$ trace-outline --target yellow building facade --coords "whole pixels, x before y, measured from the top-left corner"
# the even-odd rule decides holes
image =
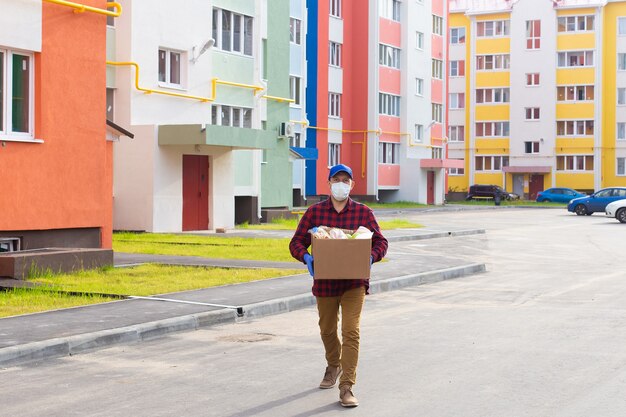
[[[464,169],[450,170],[448,179],[449,191],[465,192],[471,184],[497,184],[526,198],[534,199],[539,191],[552,187],[567,187],[589,192],[610,186],[626,186],[626,1],[562,0],[523,0],[511,1],[459,0],[450,2],[449,29],[450,33],[448,85],[449,96],[464,97],[464,105],[448,109],[448,130],[449,158],[464,160]]]

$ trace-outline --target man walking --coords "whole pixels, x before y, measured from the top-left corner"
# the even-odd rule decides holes
[[[327,367],[319,387],[323,389],[333,388],[339,378],[340,404],[345,407],[355,407],[359,404],[352,391],[352,387],[355,383],[359,351],[360,333],[360,317],[364,300],[369,288],[369,279],[359,279],[319,280],[315,279],[311,290],[317,301],[321,339],[324,345]],[[370,265],[383,259],[387,251],[388,243],[381,233],[380,228],[371,209],[365,205],[356,202],[349,197],[350,191],[355,187],[351,168],[340,163],[330,168],[328,183],[330,194],[329,198],[309,207],[303,216],[290,243],[290,251],[293,257],[306,264],[310,273],[314,278],[314,258],[307,252],[312,240],[308,229],[319,226],[325,226],[355,230],[361,225],[373,232]],[[341,309],[341,330],[342,340],[338,336],[339,309]],[[342,253],[336,253],[336,262],[342,262]]]

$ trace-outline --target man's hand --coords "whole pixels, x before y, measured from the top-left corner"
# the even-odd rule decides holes
[[[309,272],[312,277],[314,276],[314,270],[313,261],[314,261],[313,257],[309,254],[308,253],[304,255],[304,260],[307,266]]]

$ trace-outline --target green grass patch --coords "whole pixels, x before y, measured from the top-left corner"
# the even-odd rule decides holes
[[[5,291],[0,291],[0,317],[5,317],[39,312],[52,310],[113,301],[114,298],[87,295],[83,296],[72,296],[56,292],[46,291],[38,289],[12,289]]]
[[[109,268],[97,270],[87,270],[69,274],[47,274],[30,279],[31,281],[43,284],[51,288],[65,291],[144,296],[199,289],[223,285],[253,281],[289,275],[304,273],[304,270],[223,268],[207,267],[173,266],[153,264],[147,264],[134,267],[122,268]]]
[[[502,200],[501,203],[502,206],[517,206],[540,207],[565,207],[568,203],[542,202],[538,202],[531,200]],[[452,202],[448,202],[445,204],[462,205],[492,206],[495,204],[493,199],[481,199],[480,200],[458,201]]]
[[[51,310],[106,302],[120,299],[98,295],[83,295],[67,294],[63,292],[146,296],[233,284],[303,273],[301,270],[267,269],[231,269],[207,267],[172,266],[149,264],[126,268],[108,268],[64,274],[54,274],[45,271],[28,280],[43,286],[30,289],[13,289],[0,292],[0,317],[4,317]]]
[[[291,256],[288,247],[290,239],[237,238],[233,237],[183,235],[144,233],[123,233],[113,233],[113,250],[119,252],[153,254],[192,256],[227,259],[239,259],[296,262]]]
[[[270,223],[265,223],[257,225],[250,225],[246,223],[241,225],[238,225],[237,228],[253,230],[290,230],[295,231],[299,220],[293,219],[288,219],[280,218],[274,220]],[[385,220],[379,221],[379,225],[383,231],[385,230],[403,228],[418,228],[423,227],[423,225],[405,220],[397,219],[399,220]]]
[[[414,208],[425,208],[429,207],[428,205],[407,201],[397,201],[399,202],[387,203],[380,202],[376,203],[365,203],[369,207],[373,209],[391,209]]]

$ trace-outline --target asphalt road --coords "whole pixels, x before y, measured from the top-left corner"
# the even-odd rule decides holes
[[[400,215],[428,225],[451,225],[487,229],[487,234],[420,241],[393,243],[393,252],[410,256],[434,253],[487,264],[488,273],[367,297],[363,318],[361,360],[355,393],[362,404],[354,410],[340,408],[337,390],[317,390],[325,366],[314,308],[205,330],[176,334],[167,338],[0,371],[0,416],[330,416],[348,412],[351,416],[508,417],[605,417],[626,415],[626,251],[626,226],[600,215],[578,217],[559,209],[510,209],[423,214],[408,212]]]

